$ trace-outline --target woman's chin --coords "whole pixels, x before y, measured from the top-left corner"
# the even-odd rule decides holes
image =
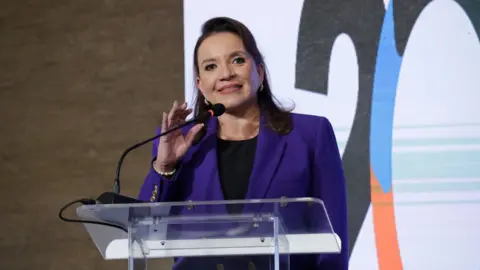
[[[223,98],[225,99],[221,99],[216,103],[220,103],[224,105],[227,110],[230,108],[232,108],[237,107],[240,103],[241,105],[241,101],[235,99]]]
[[[241,99],[243,100],[228,100],[218,102],[221,103],[225,106],[227,114],[228,113],[239,112],[249,110],[249,108],[255,105],[256,103],[249,100],[245,100]]]

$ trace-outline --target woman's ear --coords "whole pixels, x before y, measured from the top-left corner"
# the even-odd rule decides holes
[[[200,88],[201,90],[201,82],[199,77],[197,76],[195,80],[195,82],[196,88],[200,90],[201,92]]]
[[[263,64],[259,64],[258,66],[257,64],[257,70],[259,78],[259,82],[261,86],[262,85],[264,81],[265,75],[265,69]]]

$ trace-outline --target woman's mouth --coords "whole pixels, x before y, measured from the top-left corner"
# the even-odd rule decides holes
[[[221,94],[228,94],[239,90],[242,86],[243,85],[237,84],[230,84],[228,85],[223,86],[217,91]]]

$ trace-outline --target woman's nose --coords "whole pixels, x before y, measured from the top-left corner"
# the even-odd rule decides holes
[[[222,74],[221,72],[222,78],[223,79],[229,79],[235,76],[235,74],[233,68],[231,68],[231,67],[227,65],[222,68]]]

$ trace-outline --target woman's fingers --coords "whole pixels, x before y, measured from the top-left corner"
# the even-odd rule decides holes
[[[178,115],[177,113],[178,117],[182,120],[186,120],[185,119],[192,111],[192,109],[191,108],[187,108],[187,104],[186,102],[179,106]]]
[[[201,130],[204,126],[204,124],[202,123],[198,124],[197,124],[190,129],[187,133],[185,137],[186,145],[187,148],[191,146],[192,143],[195,138],[195,137]]]
[[[172,127],[174,124],[173,120],[174,120],[176,116],[176,112],[178,108],[178,105],[176,99],[173,103],[173,104],[168,116],[168,123],[169,127]]]
[[[179,118],[182,118],[180,119],[185,120],[188,115],[192,113],[192,109],[190,108],[188,109],[186,109],[180,112],[179,114]]]
[[[168,114],[165,112],[163,112],[162,119],[161,132],[164,132],[169,129],[168,124]],[[159,138],[163,140],[161,141],[165,141],[166,137],[167,136],[164,136]]]
[[[191,114],[192,110],[191,108],[187,108],[187,103],[183,103],[182,105],[179,105],[177,101],[175,101],[170,113],[169,118],[169,126],[172,127],[183,123],[188,115]]]
[[[185,102],[181,105],[181,109],[183,109],[183,110],[187,109],[187,102]]]
[[[174,101],[172,107],[169,112],[164,112],[163,114],[162,125],[162,132],[164,132],[168,130],[184,123],[187,116],[192,113],[193,109],[191,108],[187,108],[187,104],[186,102],[180,105],[179,105],[177,101]],[[180,130],[176,131],[174,131],[163,137],[166,141],[168,135],[180,134]]]

